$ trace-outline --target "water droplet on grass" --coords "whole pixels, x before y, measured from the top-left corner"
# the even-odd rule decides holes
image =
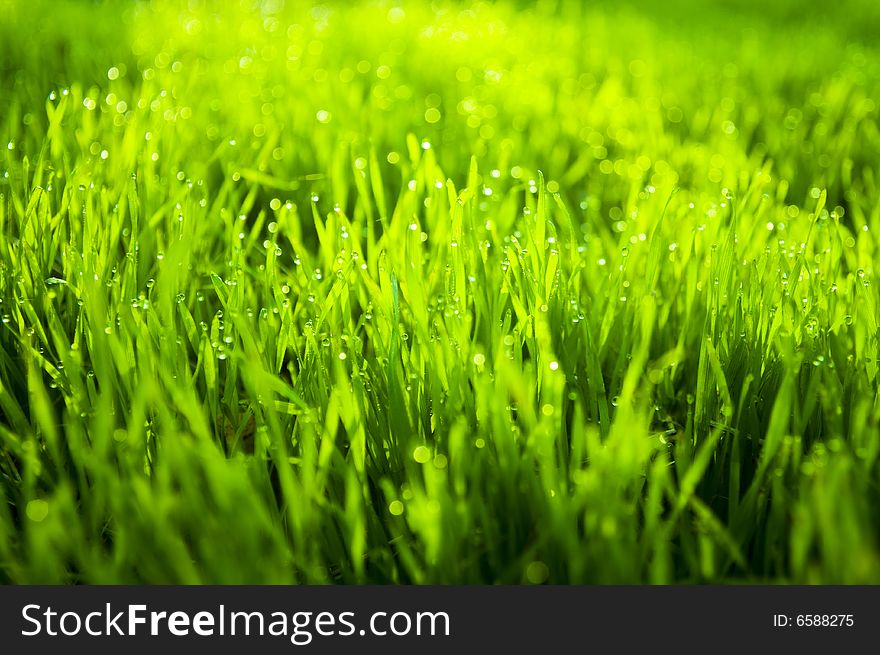
[[[427,463],[431,458],[431,452],[426,446],[420,445],[414,449],[413,454],[413,459],[417,462],[421,464]]]
[[[529,583],[534,584],[542,584],[547,581],[549,574],[549,569],[545,563],[541,561],[534,561],[529,564],[526,570],[526,578]]]
[[[48,516],[49,510],[49,504],[45,501],[40,499],[29,501],[26,507],[26,513],[28,518],[32,521],[37,522],[41,522]]]

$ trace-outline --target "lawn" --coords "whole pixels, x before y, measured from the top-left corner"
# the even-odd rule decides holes
[[[829,7],[809,0],[392,2],[0,0],[0,583],[880,583],[880,374],[878,249],[880,229],[880,6],[869,0],[839,0]]]

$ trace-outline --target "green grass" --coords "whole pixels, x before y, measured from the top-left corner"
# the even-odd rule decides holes
[[[0,583],[507,583],[880,582],[880,425],[877,250],[880,227],[880,54],[876,47],[880,13],[873,2],[841,1],[824,10],[812,2],[594,2],[402,3],[162,2],[0,1]]]

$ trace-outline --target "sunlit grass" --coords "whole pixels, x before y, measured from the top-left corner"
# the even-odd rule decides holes
[[[880,223],[877,12],[869,2],[843,2],[819,15],[809,2],[636,4],[555,2],[443,3],[180,3],[0,2],[0,493],[0,582],[179,583],[347,582],[460,583],[880,582],[880,419],[876,250]]]

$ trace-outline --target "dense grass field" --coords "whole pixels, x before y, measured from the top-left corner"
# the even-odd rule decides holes
[[[880,227],[880,7],[870,0],[683,2],[281,2],[0,0],[0,583],[880,583],[880,421],[877,264]]]

